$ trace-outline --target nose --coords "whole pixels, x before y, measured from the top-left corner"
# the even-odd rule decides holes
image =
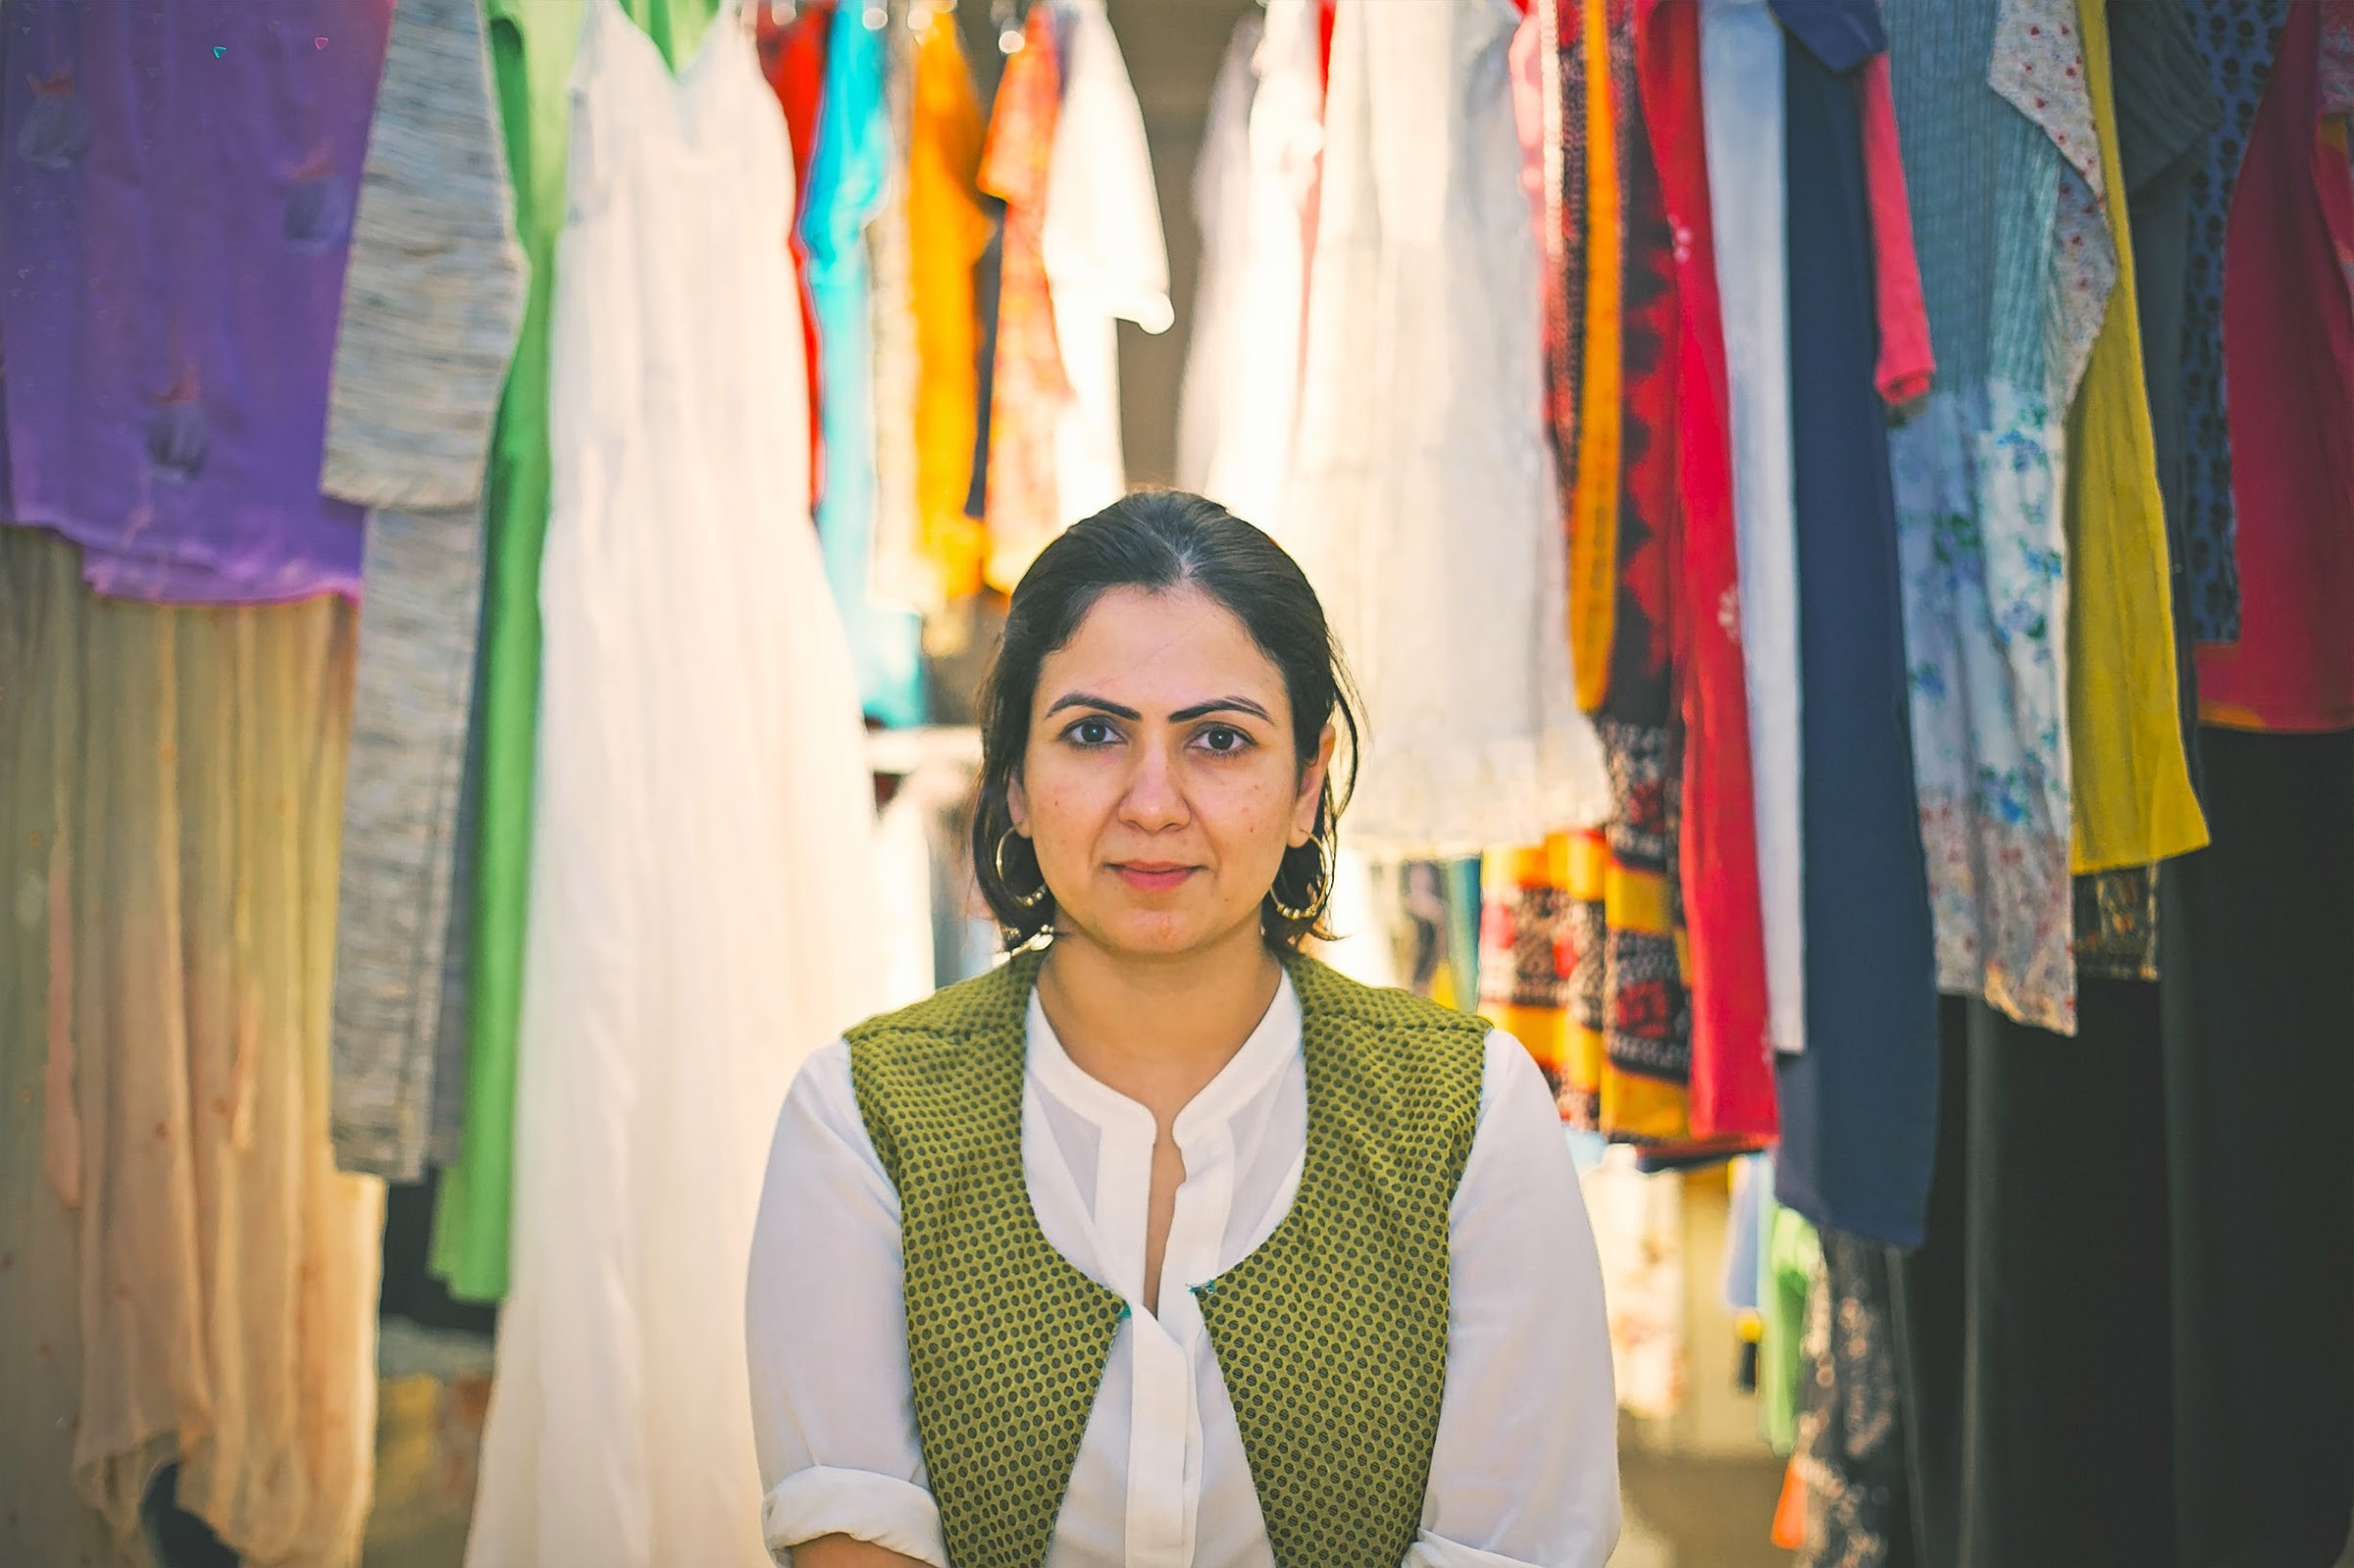
[[[1190,814],[1173,761],[1163,747],[1147,746],[1136,748],[1137,760],[1121,801],[1121,819],[1129,826],[1143,833],[1155,833],[1183,825]]]

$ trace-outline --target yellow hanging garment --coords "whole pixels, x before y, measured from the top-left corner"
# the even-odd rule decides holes
[[[2069,555],[2068,722],[2073,791],[2073,869],[2078,873],[2151,864],[2206,845],[2209,834],[2191,786],[2179,725],[2168,544],[2148,403],[2104,0],[2079,0],[2079,19],[2109,217],[2118,255],[2118,278],[2069,422],[2065,515]]]
[[[916,40],[906,200],[918,363],[915,410],[916,481],[922,553],[939,573],[941,596],[950,601],[980,591],[987,542],[984,527],[965,513],[976,443],[978,332],[972,269],[989,241],[990,225],[980,206],[978,179],[984,134],[981,111],[957,36],[953,7],[928,11]]]

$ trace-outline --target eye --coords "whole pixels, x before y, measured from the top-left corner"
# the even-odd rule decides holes
[[[1214,725],[1205,729],[1200,735],[1201,743],[1213,755],[1225,756],[1238,754],[1250,748],[1254,743],[1247,733],[1231,726]]]
[[[1080,746],[1092,748],[1109,744],[1117,738],[1117,732],[1108,720],[1099,717],[1089,717],[1078,721],[1065,730],[1064,738]]]

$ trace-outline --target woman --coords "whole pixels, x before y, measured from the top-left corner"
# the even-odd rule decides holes
[[[1337,738],[1357,729],[1322,609],[1297,565],[1263,533],[1204,499],[1161,491],[1130,495],[1050,543],[1016,588],[983,707],[984,760],[972,838],[981,886],[1014,952],[998,971],[859,1028],[807,1063],[787,1100],[772,1152],[750,1277],[749,1339],[769,1546],[797,1568],[1096,1568],[1100,1565],[1316,1568],[1600,1567],[1618,1535],[1613,1400],[1598,1261],[1568,1154],[1540,1073],[1515,1041],[1459,1013],[1349,982],[1298,952],[1323,914],[1343,786],[1333,777]]]

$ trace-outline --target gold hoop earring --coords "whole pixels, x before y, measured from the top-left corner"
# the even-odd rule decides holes
[[[1004,864],[1004,852],[1008,842],[1017,836],[1016,830],[1009,826],[998,840],[993,857],[997,876],[1007,896],[1019,907],[1026,910],[1035,908],[1047,898],[1049,890],[1045,884],[1042,873],[1040,886],[1026,896],[1014,892]]]
[[[1322,838],[1311,838],[1308,842],[1316,846],[1319,865],[1319,874],[1305,907],[1295,908],[1286,904],[1272,885],[1267,896],[1276,913],[1287,921],[1299,924],[1311,924],[1320,914],[1329,895],[1332,877],[1332,855],[1329,847]]]

